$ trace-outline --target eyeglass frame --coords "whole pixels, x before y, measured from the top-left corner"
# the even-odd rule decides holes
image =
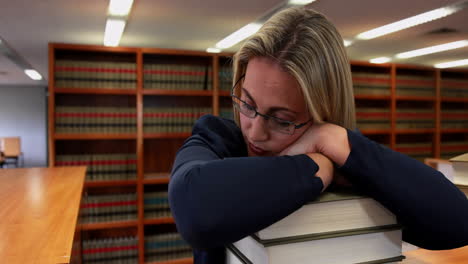
[[[230,96],[232,100],[232,102],[235,108],[241,113],[247,117],[251,119],[253,119],[258,116],[260,116],[267,120],[271,119],[280,121],[281,122],[288,123],[293,126],[294,130],[290,133],[289,133],[285,131],[273,130],[274,131],[279,132],[284,134],[293,135],[296,129],[298,129],[304,126],[312,120],[311,118],[307,121],[303,123],[297,124],[291,121],[285,120],[280,118],[265,114],[259,113],[256,108],[244,101],[234,94],[234,90],[237,86],[241,80],[245,78],[245,74],[243,74],[235,83],[231,90]],[[233,98],[235,98],[244,104],[250,107],[255,113],[254,117],[250,117],[243,113],[240,109],[240,105],[236,102],[235,102]]]

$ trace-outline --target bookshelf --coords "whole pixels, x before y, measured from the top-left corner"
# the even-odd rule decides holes
[[[84,260],[95,260],[96,245],[104,245],[104,252],[125,248],[119,253],[135,263],[171,264],[192,263],[184,245],[180,244],[182,254],[178,256],[167,254],[158,255],[154,250],[155,241],[163,239],[177,243],[175,225],[167,206],[167,187],[175,153],[190,135],[192,125],[198,117],[206,113],[232,118],[232,107],[229,95],[232,82],[232,54],[149,48],[113,48],[97,46],[51,43],[49,47],[49,166],[86,165],[88,170],[84,193],[85,205],[105,208],[100,211],[91,211],[90,215],[122,214],[127,216],[81,223],[82,254]],[[429,158],[447,158],[468,150],[468,70],[441,70],[411,65],[389,64],[374,64],[356,61],[351,63],[358,127],[361,132],[374,141],[418,159]]]

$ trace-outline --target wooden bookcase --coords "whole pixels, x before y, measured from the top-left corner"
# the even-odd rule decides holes
[[[160,199],[158,195],[167,191],[170,172],[176,152],[190,134],[191,125],[201,114],[208,113],[225,117],[232,117],[232,107],[229,94],[232,83],[232,54],[215,54],[193,51],[147,48],[114,48],[84,45],[58,44],[51,43],[49,47],[49,102],[48,106],[49,152],[49,163],[50,167],[80,164],[88,165],[88,180],[85,184],[85,205],[93,205],[96,197],[114,200],[123,199],[126,212],[121,219],[109,221],[97,217],[98,221],[81,221],[81,241],[106,238],[130,238],[126,240],[108,240],[118,246],[126,245],[135,257],[135,263],[172,264],[193,263],[190,257],[163,260],[151,253],[144,239],[156,239],[155,236],[176,232],[174,221],[170,215],[154,215],[159,209],[145,206],[145,200]],[[410,65],[392,64],[375,64],[353,61],[351,65],[354,87],[358,127],[363,134],[375,141],[419,159],[428,158],[446,158],[468,151],[468,70],[444,70]],[[91,209],[85,207],[83,215],[93,214]]]

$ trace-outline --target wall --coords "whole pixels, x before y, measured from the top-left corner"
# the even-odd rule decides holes
[[[21,147],[24,154],[24,163],[25,167],[47,167],[47,109],[46,87],[42,86],[20,86],[2,85],[0,88],[0,137],[15,136],[20,136],[21,140]]]

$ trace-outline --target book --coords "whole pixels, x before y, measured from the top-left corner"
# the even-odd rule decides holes
[[[317,200],[312,201],[306,204],[298,210],[288,216],[255,234],[262,240],[267,240],[311,234],[329,232],[337,232],[379,226],[385,226],[397,224],[396,216],[378,202],[369,197],[363,196],[348,188],[335,189],[337,188],[322,193]]]
[[[468,198],[468,185],[466,185],[456,184],[456,185]]]
[[[454,175],[453,183],[460,185],[468,185],[468,153],[467,153],[451,158],[450,160],[452,163]]]
[[[375,263],[388,263],[400,261],[403,259],[401,246],[402,242],[402,234],[400,225],[394,225],[390,226],[358,229],[348,231],[321,233],[275,240],[262,240],[254,235],[246,237],[234,243],[232,247],[236,248],[250,263],[261,264],[300,264],[304,263],[325,264]],[[387,261],[378,262],[384,259]],[[227,262],[228,264],[237,262]]]
[[[226,253],[226,262],[224,263],[233,264],[254,264],[238,250],[235,246],[231,245],[230,244],[227,248]],[[381,259],[373,261],[364,262],[356,263],[354,264],[395,264],[405,259],[405,257],[401,255],[401,256],[390,258]]]

